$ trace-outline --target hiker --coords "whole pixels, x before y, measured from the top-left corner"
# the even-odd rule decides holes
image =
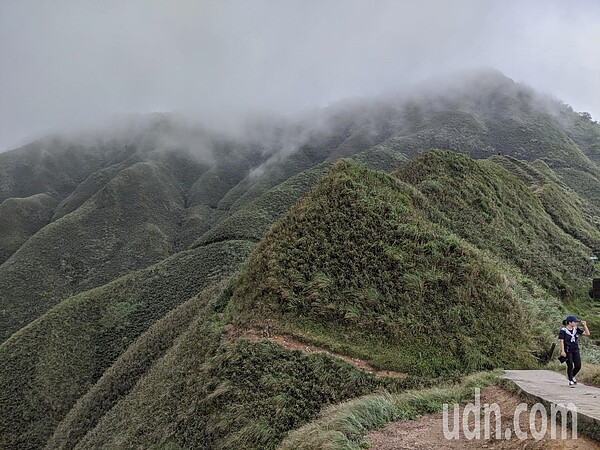
[[[567,374],[570,387],[574,387],[577,383],[576,377],[575,377],[581,368],[581,359],[578,344],[578,340],[580,335],[590,336],[590,332],[585,321],[580,322],[584,328],[582,329],[577,327],[578,319],[574,316],[569,316],[562,322],[564,326],[560,331],[559,337],[561,348],[561,356],[567,364]]]

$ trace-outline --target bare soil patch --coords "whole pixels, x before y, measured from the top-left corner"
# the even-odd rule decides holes
[[[513,420],[516,407],[525,400],[497,386],[490,386],[481,390],[481,407],[486,403],[498,403],[501,414],[501,422],[500,433],[503,439],[496,439],[494,419],[492,421],[490,439],[483,439],[483,419],[481,423],[481,439],[467,439],[462,431],[462,416],[464,408],[460,407],[461,427],[459,439],[453,440],[447,440],[444,435],[443,428],[443,413],[430,414],[415,420],[409,420],[390,423],[382,431],[373,432],[366,437],[372,443],[371,450],[398,450],[405,449],[420,450],[439,449],[443,450],[452,449],[470,450],[475,449],[500,449],[504,450],[523,449],[548,449],[552,450],[565,449],[594,450],[600,449],[600,444],[579,434],[573,439],[569,430],[566,440],[561,440],[560,427],[560,422],[557,426],[557,439],[551,439],[549,422],[546,436],[538,441],[534,440],[529,430],[529,414],[531,407],[525,412],[520,415],[520,430],[528,432],[528,439],[522,440],[515,436]],[[451,406],[449,414],[449,429],[453,428],[453,409]],[[538,431],[542,429],[541,419],[538,414],[535,427]],[[470,413],[469,429],[473,431],[475,418]],[[505,440],[505,432],[509,428],[512,432],[512,439]]]

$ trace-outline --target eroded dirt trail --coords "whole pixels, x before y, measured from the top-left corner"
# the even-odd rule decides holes
[[[241,337],[257,341],[262,339],[266,339],[279,345],[289,350],[299,350],[306,353],[325,353],[336,358],[342,359],[352,365],[365,372],[374,374],[378,376],[383,376],[395,378],[405,378],[408,374],[392,371],[374,369],[368,362],[361,359],[335,353],[321,347],[305,343],[293,337],[285,335],[267,334],[264,331],[255,329],[246,329],[242,330],[236,329],[232,326],[226,326],[227,336],[228,339],[234,339]]]
[[[600,449],[600,444],[579,434],[576,439],[572,439],[570,431],[565,440],[560,439],[560,423],[557,429],[557,439],[551,439],[549,426],[545,437],[538,441],[534,440],[529,430],[529,414],[531,407],[529,406],[526,412],[520,415],[519,425],[521,430],[528,432],[528,439],[520,440],[514,433],[514,412],[518,405],[525,401],[519,396],[511,393],[497,386],[490,386],[481,390],[481,405],[497,403],[500,409],[501,415],[500,439],[497,440],[493,419],[490,429],[490,439],[483,439],[483,420],[481,424],[481,439],[467,439],[462,430],[462,415],[465,408],[460,407],[460,427],[459,440],[449,440],[445,438],[443,428],[443,413],[430,414],[419,419],[395,422],[388,425],[382,430],[370,433],[366,439],[372,443],[371,450],[400,450],[404,449],[421,450],[440,449],[444,450],[455,449],[467,450],[482,449],[499,449],[508,450],[519,449],[552,450],[565,449],[596,450]],[[453,430],[453,408],[450,407],[449,429]],[[469,414],[469,429],[474,430],[474,419],[473,414]],[[539,415],[535,425],[538,431],[542,429],[542,423]],[[504,435],[507,429],[511,430],[512,437],[507,440]]]

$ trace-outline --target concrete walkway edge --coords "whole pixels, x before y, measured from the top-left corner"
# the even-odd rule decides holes
[[[585,385],[580,383],[574,388],[569,388],[566,376],[556,372],[547,370],[505,370],[503,378],[513,383],[528,398],[536,402],[541,402],[547,405],[554,404],[564,404],[572,403],[577,407],[577,421],[594,423],[600,427],[600,388]]]

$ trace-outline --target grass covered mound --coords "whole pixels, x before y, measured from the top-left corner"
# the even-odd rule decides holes
[[[422,211],[430,209],[427,200],[412,187],[386,174],[369,170],[354,162],[343,160],[337,163],[315,188],[272,228],[251,258],[234,293],[229,310],[230,318],[239,326],[271,326],[340,352],[365,358],[377,368],[398,370],[414,374],[433,375],[472,371],[500,366],[523,366],[532,360],[527,351],[528,339],[521,324],[524,319],[523,311],[502,273],[475,248],[426,218]]]
[[[424,194],[435,208],[443,212],[445,219],[440,221],[448,228],[481,249],[489,250],[515,266],[564,300],[580,295],[590,273],[589,255],[590,249],[563,231],[564,224],[554,222],[546,210],[544,204],[534,191],[500,165],[486,160],[474,160],[464,155],[446,151],[431,151],[400,167],[396,174],[400,179],[411,184]]]

